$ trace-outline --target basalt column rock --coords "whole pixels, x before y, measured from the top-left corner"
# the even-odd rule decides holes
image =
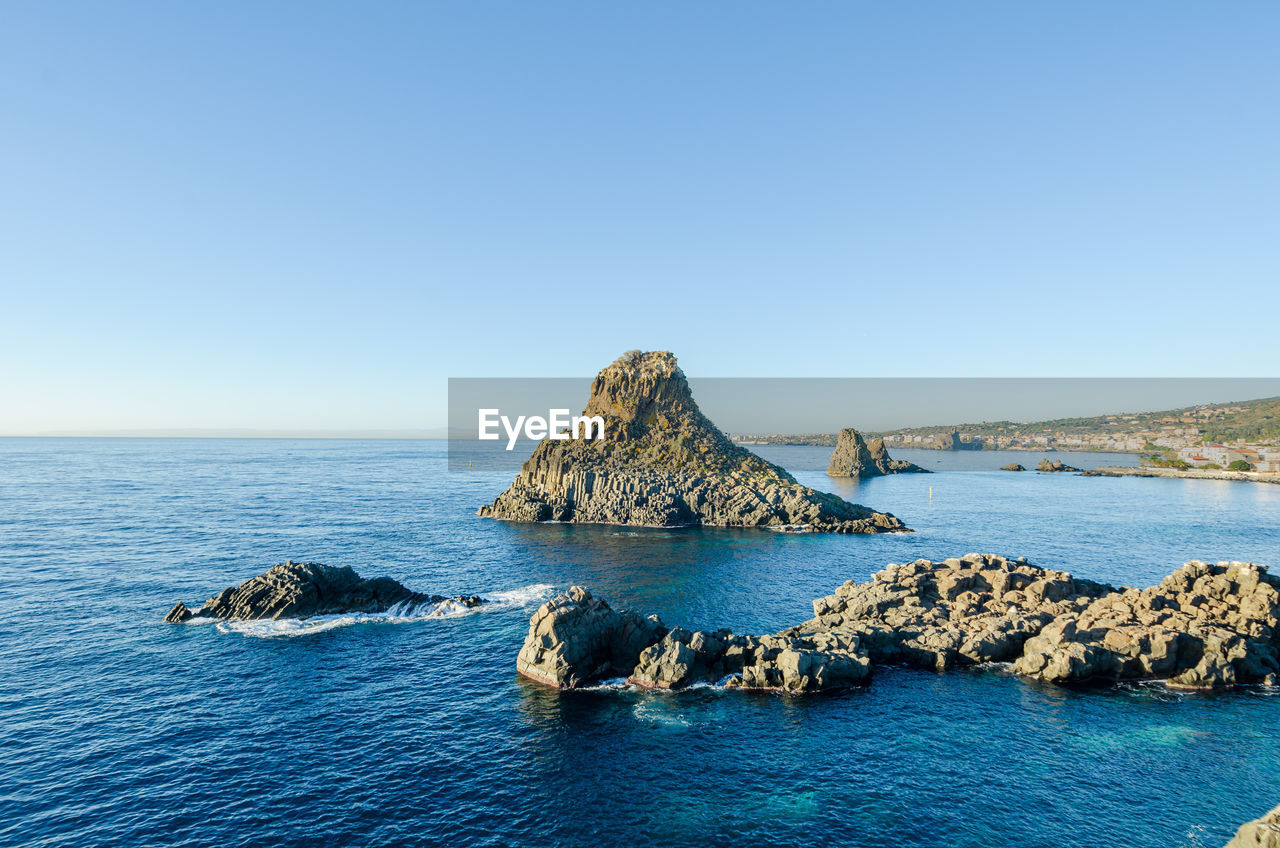
[[[856,429],[846,428],[841,430],[826,473],[830,476],[837,477],[865,478],[900,473],[931,473],[910,462],[892,459],[889,455],[883,439],[874,437],[868,441]]]
[[[674,356],[667,352],[631,352],[598,373],[583,417],[599,416],[605,423],[603,438],[544,439],[534,451],[509,489],[478,510],[478,515],[514,520],[669,526],[695,525],[794,528],[847,533],[877,533],[907,530],[897,518],[800,485],[789,473],[733,443],[700,412]]]

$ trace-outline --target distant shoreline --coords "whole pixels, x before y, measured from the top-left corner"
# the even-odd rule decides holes
[[[1119,467],[1107,466],[1084,472],[1081,476],[1126,477],[1153,477],[1219,480],[1238,482],[1254,482],[1280,484],[1280,474],[1275,473],[1193,469],[1185,470],[1143,467]]]

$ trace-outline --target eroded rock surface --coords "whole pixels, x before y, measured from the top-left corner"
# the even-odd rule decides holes
[[[661,641],[642,652],[628,682],[649,688],[680,689],[694,683],[723,681],[727,687],[736,688],[807,692],[856,685],[869,675],[870,662],[857,638],[828,634],[813,636],[761,636],[737,635],[725,630],[707,633],[676,628],[668,633]]]
[[[856,429],[846,428],[841,430],[826,473],[830,476],[837,477],[865,478],[900,473],[930,473],[925,469],[908,461],[891,459],[882,438],[865,439]]]
[[[723,681],[726,686],[807,692],[863,682],[874,664],[900,664],[940,671],[961,666],[1007,661],[1018,674],[1058,683],[1152,679],[1180,687],[1213,688],[1248,683],[1276,683],[1280,668],[1280,580],[1253,563],[1192,561],[1149,589],[1119,588],[993,554],[971,554],[958,558],[890,565],[864,583],[849,581],[828,596],[813,601],[815,618],[776,634],[760,636],[663,628],[657,619],[616,612],[578,587],[543,606],[535,615],[517,666],[523,674],[567,689],[604,676],[626,676],[634,685],[677,690],[696,683]]]
[[[1035,567],[1024,561],[986,554],[972,554],[935,563],[925,560],[889,566],[864,583],[848,581],[829,596],[814,601],[815,618],[787,632],[810,634],[833,633],[860,636],[874,662],[903,664],[939,670],[975,663],[1010,661],[1020,656],[1023,643],[1060,615],[1086,608],[1093,599],[1113,590],[1110,586],[1074,578],[1068,573]]]
[[[605,678],[629,675],[635,667],[642,651],[662,638],[667,630],[656,616],[643,617],[629,611],[615,611],[605,601],[593,598],[590,592],[580,587],[573,587],[568,593],[560,595],[540,606],[531,619],[528,634],[517,659],[517,671],[526,677],[561,688],[573,688]]]
[[[583,417],[601,416],[606,425],[603,439],[545,439],[534,451],[509,489],[478,510],[479,515],[514,520],[669,526],[700,525],[794,528],[843,533],[877,533],[907,530],[897,518],[800,485],[790,474],[731,441],[700,412],[674,356],[667,352],[631,352],[600,372],[595,381]]]
[[[1193,560],[1167,577],[1157,586],[1113,592],[1072,613],[1059,616],[1024,646],[1024,653],[1013,666],[1017,672],[1057,682],[1097,679],[1166,679],[1172,685],[1193,688],[1225,687],[1240,683],[1274,682],[1280,669],[1280,579],[1267,574],[1263,566],[1238,562],[1211,564]]]
[[[230,587],[205,602],[201,608],[193,612],[180,602],[164,617],[166,622],[177,623],[196,618],[247,620],[302,618],[318,615],[354,612],[384,612],[402,604],[441,603],[448,600],[471,608],[485,602],[478,596],[462,596],[450,598],[413,592],[391,578],[384,577],[364,579],[349,567],[287,562],[272,567],[268,571],[234,587]]]
[[[1224,848],[1280,848],[1280,806],[1258,819],[1249,822],[1241,826],[1234,838]]]

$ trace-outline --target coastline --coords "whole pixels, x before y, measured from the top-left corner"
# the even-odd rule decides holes
[[[1183,470],[1160,468],[1104,466],[1093,470],[1083,472],[1080,476],[1127,477],[1158,477],[1188,479],[1199,479],[1280,484],[1280,473],[1193,469]]]

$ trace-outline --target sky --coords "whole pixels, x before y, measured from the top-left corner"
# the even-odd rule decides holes
[[[8,2],[0,14],[0,433],[241,428],[266,431],[413,430],[444,426],[448,377],[587,377],[628,349],[672,349],[690,377],[1274,377],[1280,360],[1280,50],[1280,5],[1272,3],[702,3]]]

